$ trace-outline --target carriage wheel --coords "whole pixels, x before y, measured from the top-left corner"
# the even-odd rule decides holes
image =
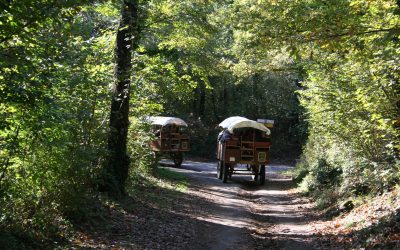
[[[266,174],[265,171],[265,165],[261,165],[260,167],[259,176],[259,183],[260,185],[264,185],[265,183]]]
[[[228,178],[231,179],[232,179],[232,175],[234,171],[234,169],[236,165],[237,164],[231,164],[229,168],[227,169],[229,169],[228,174]]]
[[[175,152],[177,153],[172,153],[171,156],[174,162],[176,168],[177,166],[178,168],[182,166],[181,165],[183,161],[183,156],[182,152]]]
[[[250,169],[248,169],[252,171],[252,177],[253,181],[258,181],[259,171],[259,170],[258,166],[254,165],[250,165]]]
[[[224,164],[224,162],[220,160],[219,160],[217,164],[217,177],[218,179],[222,179],[223,173],[223,167],[222,167]]]
[[[228,164],[224,163],[222,165],[222,179],[223,183],[226,183],[229,175],[229,168]]]

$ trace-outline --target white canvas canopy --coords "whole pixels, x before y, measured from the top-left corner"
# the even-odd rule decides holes
[[[252,128],[260,130],[267,133],[268,135],[270,134],[270,130],[262,124],[258,122],[248,119],[244,117],[237,116],[233,116],[226,119],[219,124],[219,126],[223,128],[228,130],[231,133],[233,133],[233,130],[239,128]]]
[[[225,129],[227,129],[232,122],[234,122],[242,120],[250,120],[244,117],[238,116],[233,116],[228,118],[227,118],[219,124],[219,126]]]
[[[163,126],[168,125],[185,126],[187,127],[188,126],[186,122],[179,118],[173,117],[166,117],[157,116],[153,117],[149,117],[149,121],[154,125],[159,125]]]

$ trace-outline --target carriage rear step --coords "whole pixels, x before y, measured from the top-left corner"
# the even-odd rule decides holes
[[[244,171],[239,173],[238,171],[237,173],[236,169],[232,174],[241,175],[254,175],[251,171],[247,171],[247,169],[244,173]]]
[[[234,168],[233,173],[245,172],[248,173],[252,173],[252,171],[251,170],[243,169],[235,169]]]

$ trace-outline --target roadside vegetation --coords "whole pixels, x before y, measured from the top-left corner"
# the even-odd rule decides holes
[[[109,204],[129,195],[137,199],[157,197],[146,187],[156,186],[181,192],[187,187],[187,181],[157,167],[157,160],[146,145],[151,138],[148,127],[142,123],[144,117],[151,115],[178,116],[188,122],[192,140],[191,156],[210,158],[215,157],[216,125],[228,116],[239,115],[252,119],[263,118],[275,120],[271,156],[276,162],[297,161],[295,178],[303,191],[313,197],[319,206],[333,216],[356,209],[366,201],[390,194],[398,201],[400,177],[400,77],[398,64],[400,60],[400,2],[395,0],[281,1],[237,0],[232,1],[192,0],[175,1],[165,0],[65,0],[61,1],[39,0],[2,1],[0,19],[0,246],[42,248],[67,242],[76,226],[95,219]],[[383,208],[388,213],[379,223],[398,229],[399,206]],[[370,238],[375,234],[375,226],[365,223]]]

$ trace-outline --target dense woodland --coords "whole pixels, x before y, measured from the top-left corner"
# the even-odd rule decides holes
[[[278,0],[108,0],[1,0],[0,5],[0,241],[18,247],[19,241],[40,243],[56,238],[68,238],[68,231],[74,223],[86,220],[95,212],[94,204],[129,193],[135,179],[155,173],[156,161],[146,145],[151,136],[143,118],[150,115],[176,116],[188,121],[192,147],[191,157],[214,158],[218,122],[232,115],[240,115],[252,119],[265,118],[274,120],[272,157],[274,161],[292,160],[297,162],[296,178],[302,190],[315,198],[323,208],[356,196],[375,195],[398,187],[400,179],[399,153],[400,149],[400,2],[393,0],[282,1]]]

